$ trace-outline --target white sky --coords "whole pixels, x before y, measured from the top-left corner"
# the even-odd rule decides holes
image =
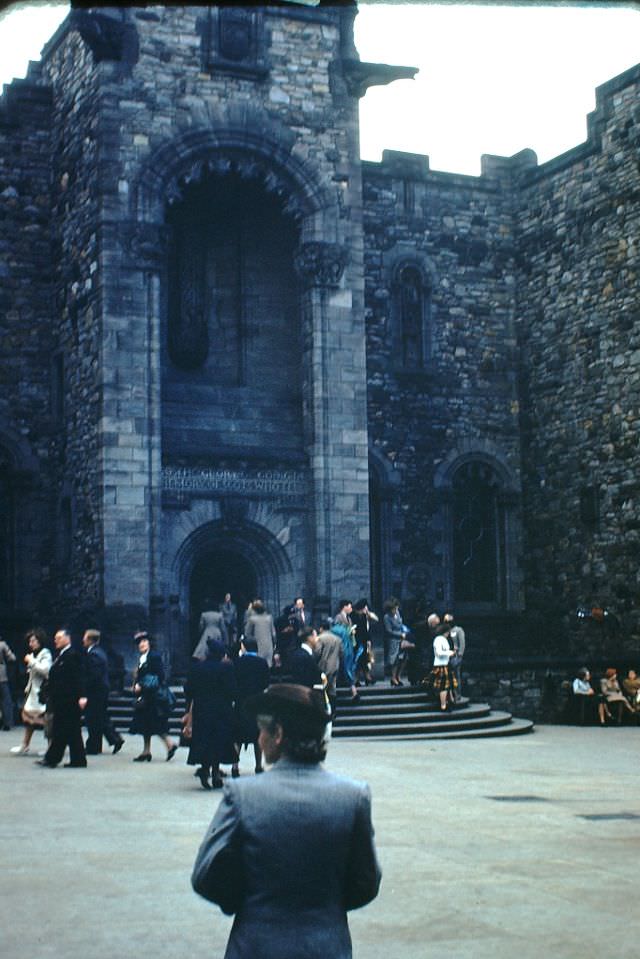
[[[595,108],[595,87],[640,62],[640,9],[629,3],[606,7],[562,6],[439,4],[426,0],[389,4],[363,1],[356,22],[356,44],[363,60],[421,67],[416,79],[370,89],[361,103],[361,155],[366,159],[379,160],[384,148],[429,154],[431,168],[478,175],[483,152],[508,156],[528,147],[535,150],[541,163],[585,140],[587,114]],[[67,4],[43,4],[31,2],[10,7],[0,15],[0,85],[25,74],[29,59],[38,59],[41,48],[65,15]]]

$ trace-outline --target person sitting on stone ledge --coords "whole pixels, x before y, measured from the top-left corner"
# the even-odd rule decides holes
[[[629,668],[627,675],[622,682],[622,687],[635,712],[640,712],[640,681],[635,670]]]
[[[614,705],[617,715],[617,723],[620,724],[624,713],[626,711],[633,715],[634,711],[626,697],[621,690],[617,677],[617,670],[614,668],[608,668],[600,681],[601,690],[606,702],[607,707]]]
[[[596,711],[601,725],[606,725],[605,715],[610,718],[611,714],[608,709],[603,695],[597,696],[591,684],[591,672],[584,666],[578,672],[577,677],[573,680],[572,689],[575,698],[574,703],[579,709],[582,723],[588,718],[595,719]]]

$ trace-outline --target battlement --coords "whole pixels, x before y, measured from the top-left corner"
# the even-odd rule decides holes
[[[15,79],[9,84],[5,84],[0,99],[0,126],[7,128],[19,127],[35,122],[39,124],[48,123],[53,102],[52,97],[52,90],[50,86],[37,81],[38,71],[30,67],[35,68],[39,65],[33,62],[30,66],[29,76],[24,79]]]

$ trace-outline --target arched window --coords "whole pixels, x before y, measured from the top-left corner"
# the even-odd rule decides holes
[[[248,160],[244,172],[208,173],[184,187],[183,196],[167,209],[168,237],[167,281],[163,295],[163,326],[166,331],[162,356],[163,450],[167,456],[205,459],[249,448],[260,450],[268,438],[278,437],[279,455],[301,456],[303,449],[303,350],[301,297],[294,261],[299,245],[299,227],[285,207],[286,198],[269,192],[270,183],[251,176],[252,170]]]
[[[461,466],[454,475],[452,485],[453,500],[452,505],[453,574],[455,603],[485,603],[498,604],[503,602],[504,588],[504,522],[499,496],[500,488],[499,479],[490,465],[479,461],[471,461]]]
[[[431,348],[430,337],[430,291],[421,269],[416,264],[404,264],[396,270],[394,287],[395,315],[395,338],[394,348],[397,361],[403,368],[417,370],[422,369],[430,357]]]

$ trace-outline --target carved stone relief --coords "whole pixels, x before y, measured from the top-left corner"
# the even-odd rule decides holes
[[[312,241],[302,245],[295,258],[295,268],[304,285],[308,287],[338,287],[347,261],[346,251],[341,245],[319,241]]]

